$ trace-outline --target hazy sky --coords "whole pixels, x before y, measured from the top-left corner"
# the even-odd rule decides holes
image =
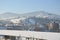
[[[60,16],[60,0],[0,0],[0,13],[9,12],[19,13],[23,13],[35,11],[44,11],[52,13],[59,14]]]

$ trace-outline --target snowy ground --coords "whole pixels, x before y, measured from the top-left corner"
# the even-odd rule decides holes
[[[48,32],[40,32],[30,31],[26,31],[14,30],[0,30],[0,35],[4,35],[15,36],[28,37],[36,38],[49,40],[60,40],[60,33]]]

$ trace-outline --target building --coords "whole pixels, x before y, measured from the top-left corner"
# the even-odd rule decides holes
[[[55,22],[50,22],[48,25],[48,30],[54,32],[58,32],[59,30],[59,23]]]

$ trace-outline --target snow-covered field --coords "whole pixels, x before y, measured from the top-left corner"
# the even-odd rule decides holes
[[[30,31],[26,31],[14,30],[0,30],[0,35],[4,35],[15,36],[28,37],[36,38],[49,40],[60,40],[60,33],[48,32],[40,32]]]

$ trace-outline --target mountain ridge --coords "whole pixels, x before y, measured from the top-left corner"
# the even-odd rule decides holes
[[[35,16],[44,17],[42,16],[46,17],[44,16],[49,17],[55,17],[59,18],[60,16],[60,15],[58,15],[50,13],[43,11],[36,11],[34,12],[26,13],[22,14],[12,13],[13,12],[8,12],[1,14],[0,15],[1,18],[5,18],[16,17],[26,17]]]

